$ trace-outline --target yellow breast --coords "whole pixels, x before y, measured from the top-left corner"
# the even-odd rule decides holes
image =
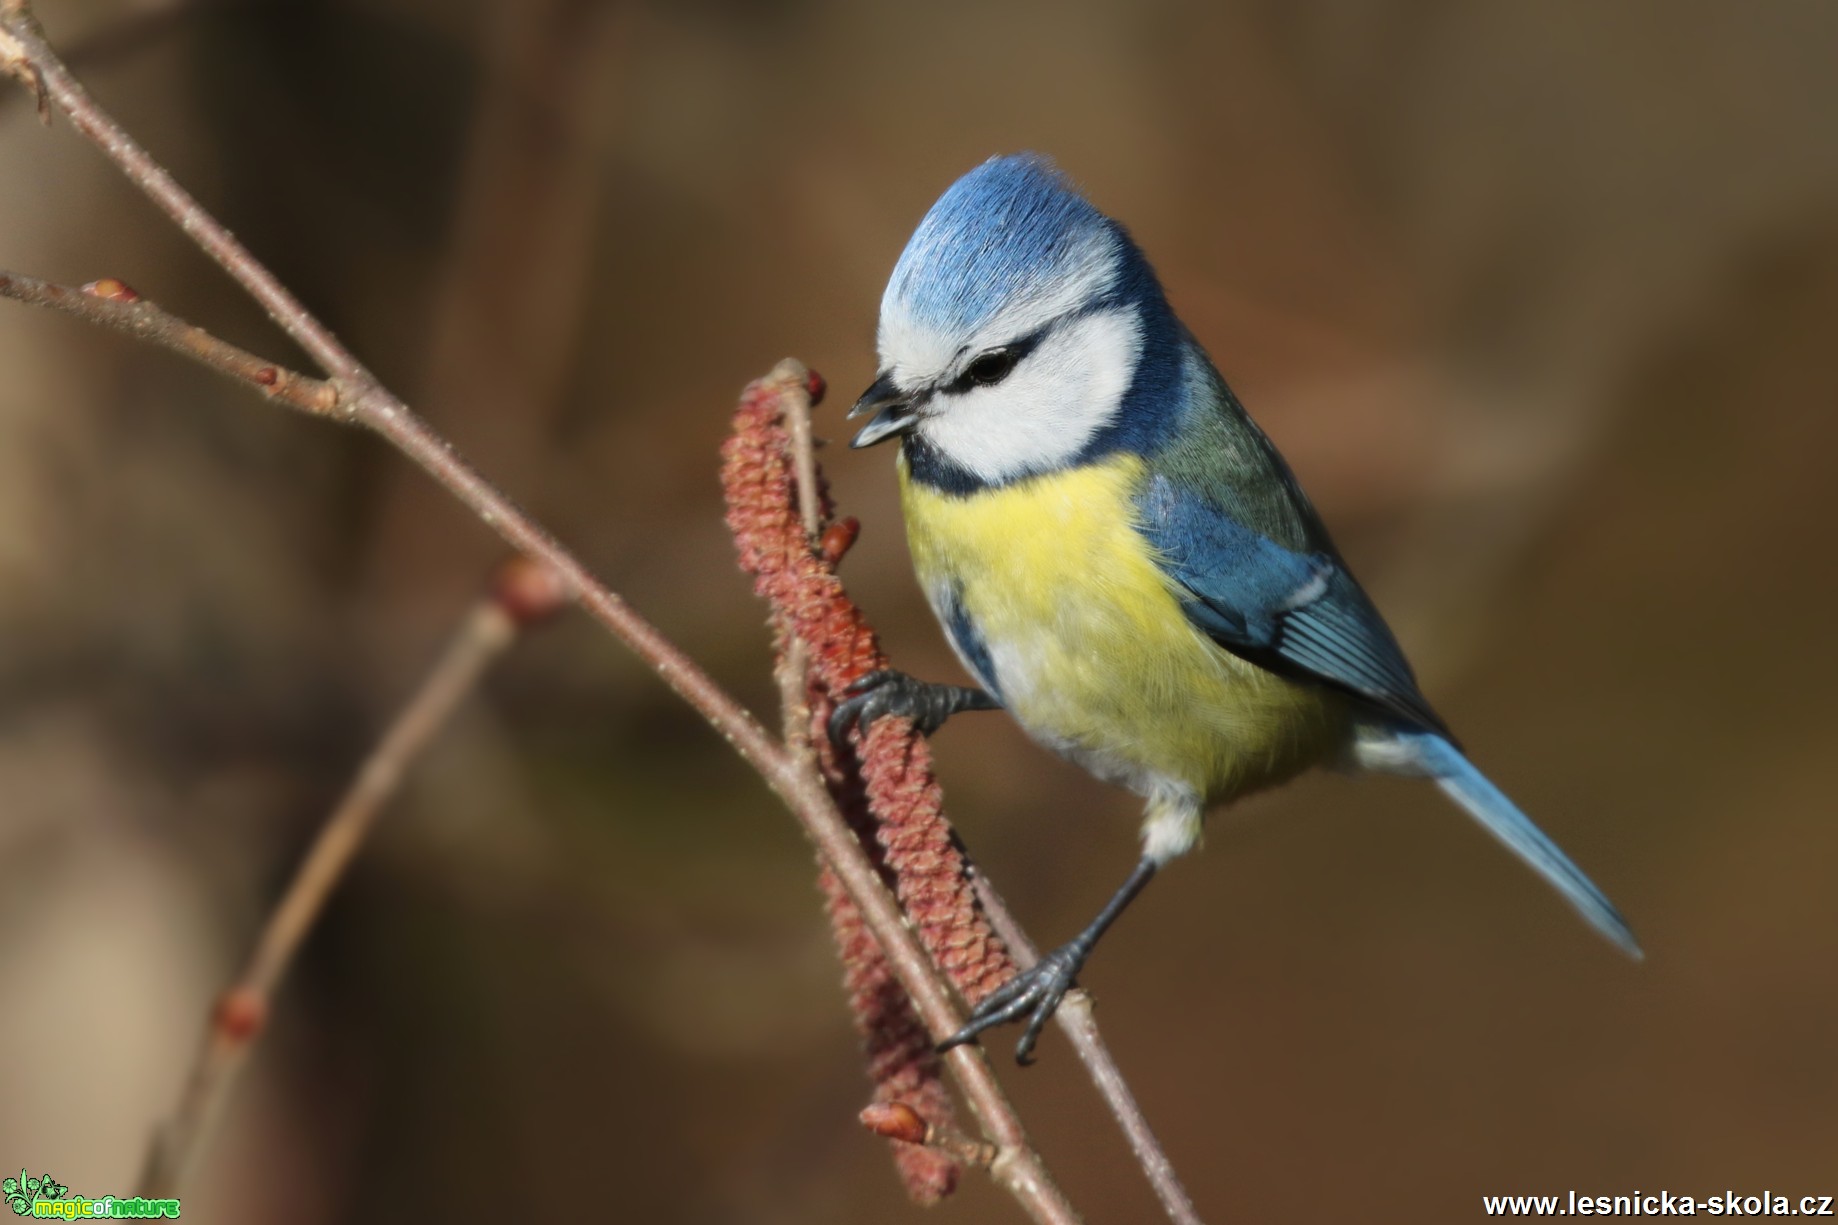
[[[947,621],[952,600],[983,643],[1004,703],[1031,736],[1107,778],[1143,793],[1181,788],[1207,801],[1228,799],[1293,776],[1335,750],[1345,736],[1346,707],[1330,690],[1290,682],[1220,648],[1191,625],[1143,536],[1135,528],[1134,494],[1143,476],[1141,460],[1124,456],[970,495],[948,495],[909,479],[904,460],[900,466],[902,499],[915,568],[933,606]]]

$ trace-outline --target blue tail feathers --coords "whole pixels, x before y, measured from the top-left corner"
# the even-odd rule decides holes
[[[1425,731],[1399,734],[1399,740],[1407,740],[1410,754],[1423,772],[1485,828],[1554,886],[1593,927],[1635,960],[1645,956],[1628,925],[1607,897],[1516,805],[1445,738]]]

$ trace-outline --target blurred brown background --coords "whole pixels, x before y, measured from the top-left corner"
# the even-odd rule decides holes
[[[1046,5],[374,0],[171,4],[41,0],[40,17],[95,93],[384,376],[637,605],[758,709],[772,704],[764,630],[721,525],[715,456],[738,387],[792,353],[831,379],[820,434],[869,378],[880,286],[912,224],[953,177],[995,151],[1046,150],[1141,239],[1185,317],[1299,470],[1471,751],[1622,905],[1651,955],[1627,965],[1428,787],[1315,777],[1214,820],[1207,853],[1167,874],[1087,974],[1113,1046],[1210,1221],[1478,1220],[1481,1193],[1838,1192],[1838,834],[1831,799],[1838,264],[1838,9],[1827,3],[1067,3]],[[813,1222],[912,1220],[881,1147],[852,1121],[866,1094],[803,842],[756,778],[614,643],[576,616],[517,650],[426,761],[310,946],[184,1214],[201,1222],[490,1221],[542,1212],[591,1220]],[[165,354],[9,303],[0,311],[0,1156],[95,1195],[130,1191],[150,1125],[172,1102],[206,1004],[366,745],[436,651],[499,546],[377,441],[276,411]],[[13,90],[0,103],[0,266],[77,283],[109,274],[241,343],[295,361],[265,320],[61,122],[46,134]],[[987,717],[937,740],[957,824],[1039,939],[1063,940],[1128,868],[1137,808]],[[1155,1219],[1149,1194],[1065,1046],[1050,1036],[1039,1068],[1004,1072],[1049,1161],[1093,1222]],[[887,453],[825,452],[841,502],[867,526],[845,573],[903,666],[926,677],[957,674],[907,572]],[[1015,1221],[1015,1207],[975,1177],[935,1220]]]

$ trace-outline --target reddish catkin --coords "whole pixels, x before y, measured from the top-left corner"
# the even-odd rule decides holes
[[[837,754],[824,731],[837,697],[859,678],[888,666],[874,632],[838,580],[835,567],[856,535],[853,520],[832,521],[833,509],[822,476],[817,476],[820,520],[815,541],[802,524],[785,418],[787,397],[820,394],[820,381],[793,361],[746,388],[723,450],[723,487],[741,564],[771,607],[777,658],[782,662],[793,641],[804,644],[812,745],[826,784],[889,882],[924,946],[972,1005],[1014,973],[1014,964],[976,905],[966,863],[943,816],[941,791],[932,773],[930,748],[905,719],[876,720],[865,736],[855,733],[854,752]],[[932,1042],[846,892],[826,868],[820,875],[858,1029],[863,1033],[876,1102],[903,1102],[936,1126],[950,1123],[950,1105]],[[958,1166],[938,1151],[894,1140],[895,1159],[911,1196],[922,1203],[936,1202],[954,1188]]]

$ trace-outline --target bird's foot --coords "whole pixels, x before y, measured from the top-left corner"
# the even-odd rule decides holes
[[[999,704],[983,690],[953,685],[924,682],[895,670],[882,670],[863,677],[848,688],[844,700],[838,703],[828,720],[828,734],[833,745],[842,748],[852,725],[865,730],[875,719],[890,715],[907,717],[921,734],[929,735],[954,714],[968,710],[996,709]]]
[[[1048,954],[985,998],[972,1012],[964,1027],[937,1045],[940,1052],[975,1040],[984,1030],[1027,1016],[1027,1025],[1016,1047],[1016,1062],[1025,1067],[1034,1061],[1033,1053],[1039,1035],[1068,992],[1076,986],[1076,977],[1090,952],[1089,944],[1076,940]]]

